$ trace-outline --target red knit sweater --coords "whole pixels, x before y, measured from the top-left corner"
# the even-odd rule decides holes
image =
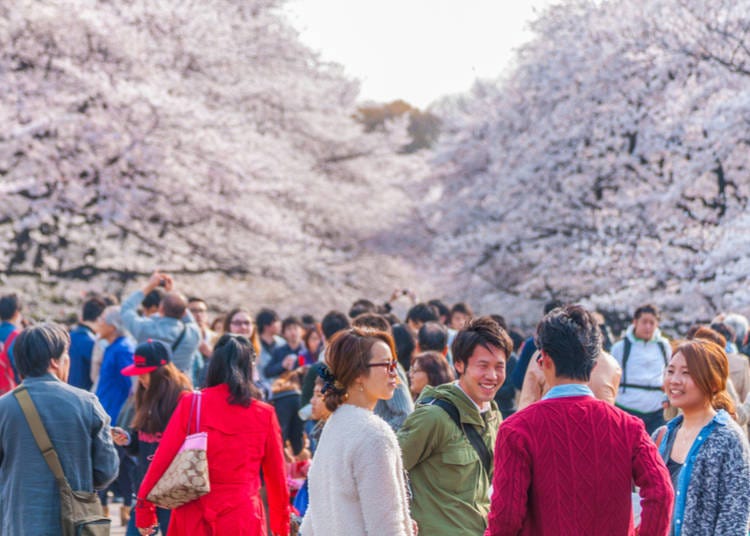
[[[540,401],[510,417],[500,427],[495,449],[495,467],[489,524],[485,536],[518,535],[548,536],[587,535],[634,535],[631,501],[631,486],[633,481],[640,487],[642,509],[640,536],[665,536],[668,532],[674,496],[668,472],[641,421],[606,403],[587,396],[574,396]]]

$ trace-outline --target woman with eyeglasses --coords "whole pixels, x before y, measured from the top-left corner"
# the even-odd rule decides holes
[[[395,349],[392,337],[385,332],[353,328],[336,333],[326,351],[325,366],[321,373],[324,380],[323,392],[326,406],[332,412],[321,435],[309,474],[309,503],[300,532],[304,536],[348,536],[354,534],[386,534],[390,536],[411,536],[415,532],[410,516],[401,453],[395,434],[387,424],[373,413],[376,402],[392,397],[397,385]]]
[[[271,534],[275,536],[287,536],[289,532],[289,501],[280,428],[273,407],[259,400],[259,393],[252,381],[255,353],[252,342],[246,336],[225,334],[217,342],[210,361],[205,388],[201,397],[200,432],[208,433],[207,446],[208,468],[211,492],[172,511],[169,530],[170,536],[193,536],[222,534],[267,536],[265,512],[260,495],[262,472],[268,500]],[[169,465],[181,446],[186,436],[193,394],[182,398],[162,438],[161,444],[139,489],[135,523],[142,535],[153,534],[154,505],[145,499]]]

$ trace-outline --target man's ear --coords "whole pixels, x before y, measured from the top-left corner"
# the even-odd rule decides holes
[[[465,365],[463,361],[455,361],[454,363],[454,367],[458,373],[459,375],[463,375]]]

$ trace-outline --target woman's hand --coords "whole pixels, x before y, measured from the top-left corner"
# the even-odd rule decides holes
[[[130,444],[130,438],[127,432],[121,428],[117,427],[112,427],[111,432],[113,439],[114,443],[119,446],[126,446]]]
[[[158,525],[146,528],[138,528],[139,533],[143,536],[149,536],[155,533],[158,528]]]

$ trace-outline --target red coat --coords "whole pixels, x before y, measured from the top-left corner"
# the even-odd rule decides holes
[[[501,424],[496,442],[493,492],[486,536],[513,536],[634,535],[631,501],[631,486],[634,481],[641,489],[642,519],[640,535],[665,536],[668,532],[673,499],[673,494],[669,474],[642,422],[609,404],[587,396],[573,396],[539,401],[510,417]]]
[[[260,474],[262,468],[267,492],[272,533],[286,536],[289,531],[289,496],[287,488],[280,427],[273,408],[268,404],[254,400],[248,408],[228,404],[229,391],[226,384],[203,389],[200,431],[208,432],[207,453],[211,491],[204,496],[172,511],[168,532],[169,536],[231,535],[262,536],[267,535],[264,509],[259,493],[261,485]],[[172,461],[185,438],[193,394],[181,399],[162,437],[160,445],[138,491],[138,499],[145,498]],[[153,503],[140,500],[136,512],[136,527],[148,527],[157,523]]]

